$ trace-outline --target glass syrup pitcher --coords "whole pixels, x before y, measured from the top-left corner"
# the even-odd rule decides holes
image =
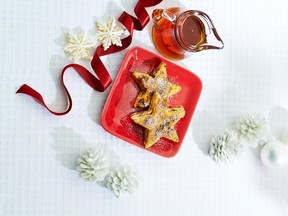
[[[178,60],[183,59],[193,52],[198,52],[203,50],[214,49],[221,49],[224,47],[224,43],[218,34],[214,25],[212,21],[209,16],[205,13],[201,11],[195,10],[189,10],[185,11],[177,7],[166,9],[157,9],[153,11],[152,16],[153,22],[152,33],[152,37],[154,44],[156,48],[162,55],[166,57],[174,60]]]

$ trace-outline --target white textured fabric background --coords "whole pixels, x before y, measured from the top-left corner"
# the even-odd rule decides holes
[[[269,169],[262,164],[257,153],[247,148],[240,160],[230,165],[216,165],[207,155],[207,148],[211,136],[229,127],[238,116],[250,111],[260,111],[266,116],[276,139],[288,128],[288,73],[287,69],[288,31],[288,3],[284,0],[253,0],[234,1],[222,0],[215,1],[201,0],[163,0],[162,7],[182,6],[191,9],[201,9],[211,16],[225,44],[225,48],[220,51],[206,51],[194,54],[190,58],[176,62],[196,73],[203,80],[203,89],[201,97],[184,142],[179,152],[174,158],[168,159],[157,156],[127,143],[105,132],[100,125],[100,115],[110,88],[103,93],[93,92],[73,70],[66,74],[65,80],[73,98],[73,109],[67,116],[55,117],[28,97],[14,94],[21,84],[26,83],[41,92],[50,107],[59,111],[65,108],[65,98],[59,80],[61,70],[69,61],[63,53],[64,34],[69,31],[85,30],[92,34],[95,30],[95,21],[119,16],[123,9],[132,14],[136,1],[120,0],[116,1],[76,0],[49,1],[35,0],[0,0],[0,132],[0,216],[76,215],[111,215],[204,216],[257,216],[288,216],[288,166],[278,169]],[[135,166],[141,178],[140,189],[133,194],[118,199],[108,190],[95,183],[88,183],[79,178],[74,166],[78,153],[88,146],[98,146],[107,151],[114,164],[127,163]],[[134,33],[133,45],[143,46],[152,51],[156,52],[151,41],[151,22],[144,31]],[[102,58],[113,79],[127,50]]]

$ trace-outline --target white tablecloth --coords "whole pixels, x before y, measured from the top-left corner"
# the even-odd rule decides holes
[[[275,137],[279,138],[284,131],[288,131],[288,78],[287,67],[288,31],[287,0],[253,0],[234,1],[222,0],[216,1],[164,0],[161,5],[147,10],[151,13],[154,8],[178,6],[205,11],[211,16],[226,47],[220,51],[205,51],[193,54],[190,58],[176,62],[197,74],[203,80],[203,89],[198,105],[181,149],[175,157],[169,159],[161,157],[122,141],[103,130],[100,121],[100,116],[110,88],[103,93],[95,92],[72,70],[66,74],[65,81],[73,99],[73,109],[67,116],[55,117],[29,97],[14,94],[16,90],[25,82],[41,92],[50,108],[60,111],[64,109],[66,99],[59,80],[61,70],[69,61],[63,51],[65,33],[82,29],[92,35],[95,31],[95,22],[119,16],[124,9],[132,14],[136,1],[121,0],[115,1],[69,0],[58,1],[26,0],[0,0],[0,68],[1,72],[0,87],[0,216],[77,215],[126,215],[189,216],[193,215],[206,216],[216,215],[251,216],[288,216],[288,166],[277,169],[270,169],[263,165],[257,152],[247,147],[241,158],[232,164],[224,165],[216,165],[206,153],[211,137],[227,128],[231,128],[236,118],[250,111],[258,111],[264,114]],[[127,163],[133,165],[138,171],[141,183],[139,189],[134,193],[118,199],[107,189],[95,183],[89,183],[82,180],[75,169],[75,162],[80,152],[88,146],[97,147],[106,150],[114,165]],[[135,32],[133,41],[130,47],[140,46],[157,53],[151,41],[151,23],[141,32]],[[127,49],[102,58],[105,65],[114,79]]]

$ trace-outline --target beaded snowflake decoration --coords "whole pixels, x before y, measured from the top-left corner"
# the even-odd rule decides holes
[[[85,34],[83,33],[76,35],[69,33],[67,36],[67,43],[64,49],[64,50],[67,54],[67,55],[71,57],[73,61],[77,61],[80,59],[84,59],[91,60],[90,50],[93,48],[94,44],[90,40],[85,38]]]
[[[106,50],[113,44],[117,46],[122,46],[122,44],[120,36],[124,33],[124,29],[120,27],[117,26],[115,18],[114,17],[107,21],[108,22],[98,21],[96,24],[98,32],[97,32],[96,36],[96,40],[100,41],[102,43],[104,50]]]

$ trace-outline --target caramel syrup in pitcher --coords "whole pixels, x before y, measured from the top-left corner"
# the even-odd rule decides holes
[[[161,9],[153,11],[152,15],[154,22],[152,29],[152,38],[155,46],[158,51],[164,56],[171,59],[177,60],[181,60],[187,55],[187,51],[191,51],[189,47],[196,47],[206,42],[205,27],[203,23],[198,17],[194,16],[186,16],[180,8],[170,8],[165,10],[166,14],[163,15],[164,12]],[[162,14],[156,14],[160,12]]]

